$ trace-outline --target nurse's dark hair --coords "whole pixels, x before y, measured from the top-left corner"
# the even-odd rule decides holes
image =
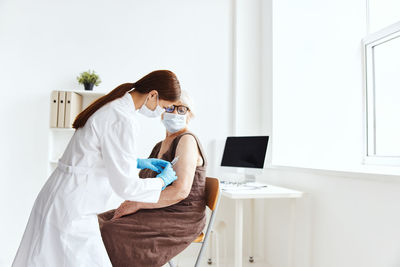
[[[153,90],[158,91],[159,99],[173,102],[179,100],[181,92],[179,81],[174,73],[168,70],[158,70],[150,73],[140,79],[134,83],[125,83],[120,85],[106,95],[98,99],[90,105],[77,116],[73,124],[73,128],[77,129],[84,126],[91,115],[104,105],[116,99],[120,98],[133,89],[139,93],[146,94]]]

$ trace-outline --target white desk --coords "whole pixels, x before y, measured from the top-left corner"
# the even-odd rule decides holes
[[[285,198],[293,199],[291,206],[291,214],[290,235],[291,239],[289,243],[290,246],[289,251],[289,262],[290,266],[293,266],[293,241],[295,222],[295,199],[302,197],[303,193],[302,192],[280,187],[270,185],[266,185],[266,187],[252,187],[240,186],[236,187],[222,183],[221,186],[222,192],[222,196],[235,200],[235,250],[234,267],[242,267],[243,261],[243,204],[244,200],[252,199]],[[264,185],[258,183],[256,185]]]

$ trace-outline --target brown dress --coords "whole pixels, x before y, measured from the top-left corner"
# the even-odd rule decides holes
[[[187,198],[174,205],[168,207],[156,209],[144,209],[130,215],[125,216],[115,220],[110,220],[113,216],[115,209],[98,215],[100,228],[103,241],[110,259],[114,267],[158,267],[165,264],[182,251],[194,241],[202,231],[205,225],[205,209],[206,205],[205,194],[206,160],[200,143],[196,136],[189,132],[185,132],[178,136],[173,140],[169,149],[163,154],[161,158],[168,161],[172,161],[175,156],[175,152],[178,144],[181,137],[187,134],[193,135],[197,142],[203,161],[203,166],[197,166],[191,190]],[[157,173],[148,169],[140,171],[139,175],[141,178],[146,177],[155,177]],[[150,155],[151,158],[156,158],[159,153],[161,146],[161,141],[153,149]]]

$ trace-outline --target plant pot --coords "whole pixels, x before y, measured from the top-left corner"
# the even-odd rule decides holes
[[[85,90],[93,90],[94,83],[84,83],[84,86]]]

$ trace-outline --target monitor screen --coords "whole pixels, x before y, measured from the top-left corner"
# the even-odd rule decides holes
[[[269,137],[270,136],[248,136],[246,137],[227,137],[227,138],[221,164],[221,166],[230,167],[263,168]]]

